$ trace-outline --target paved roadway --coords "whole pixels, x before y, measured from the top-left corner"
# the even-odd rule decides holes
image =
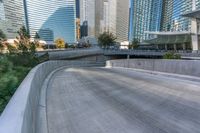
[[[177,79],[159,75],[155,75],[118,68],[66,68],[54,74],[54,75],[50,81],[47,93],[47,117],[49,133],[200,133],[200,83],[181,79]]]

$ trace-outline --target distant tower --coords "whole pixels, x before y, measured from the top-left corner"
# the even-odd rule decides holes
[[[0,27],[6,35],[8,39],[12,39],[16,37],[18,35],[17,32],[24,24],[24,11],[23,0],[0,0]]]
[[[76,41],[76,1],[74,0],[25,0],[25,6],[27,27],[29,28],[30,33],[31,37],[34,37],[36,32],[38,32],[41,38],[42,39],[46,41],[53,41],[58,38],[63,38],[66,42],[71,43],[77,42]]]
[[[102,27],[103,25],[103,30],[104,32],[108,32],[109,30],[109,5],[108,1],[105,1],[103,5],[103,9],[104,7],[103,12],[103,24]]]
[[[84,28],[80,28],[85,30],[81,32],[84,32],[85,34],[86,30],[85,29],[86,23],[87,21],[88,30],[86,31],[88,31],[87,35],[90,36],[95,36],[95,0],[80,0],[80,23]]]
[[[173,10],[173,0],[163,0],[163,10],[162,15],[161,30],[164,31],[170,31],[172,26],[171,25]]]
[[[193,5],[192,1],[197,1],[197,3],[194,3],[195,8],[197,6],[198,8],[198,5],[200,2],[199,0],[164,0],[163,7],[163,12],[162,17],[163,15],[162,24],[162,31],[189,31],[191,26],[191,22],[190,19],[181,16],[181,15],[187,12],[192,11],[192,5]]]
[[[110,0],[108,1],[109,13],[109,32],[111,32],[115,35],[117,36],[117,41],[119,42],[128,41],[129,21],[129,0]]]
[[[2,0],[0,0],[0,21],[1,21],[5,20],[5,16],[4,5]]]
[[[164,0],[131,0],[131,3],[130,8],[131,6],[130,13],[130,24],[129,37],[129,41],[131,41],[135,38],[140,39],[138,40],[142,41],[149,38],[150,37],[143,32],[148,31],[160,31],[160,27],[162,15],[162,8],[163,3],[161,2]],[[169,1],[171,0],[167,0]]]

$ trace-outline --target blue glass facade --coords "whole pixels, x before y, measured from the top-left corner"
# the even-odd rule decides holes
[[[172,31],[188,31],[190,27],[189,24],[190,26],[190,19],[182,17],[182,16],[180,15],[184,13],[192,10],[192,4],[191,0],[175,0],[173,5],[173,9],[172,24]]]
[[[190,31],[191,27],[191,22],[189,18],[182,17],[181,14],[183,14],[187,12],[192,11],[192,0],[165,0],[164,3],[165,3],[164,5],[166,10],[163,11],[163,21],[162,26],[163,24],[162,31]],[[168,17],[168,20],[164,18]],[[198,7],[198,3],[197,1],[197,5]],[[200,0],[196,0],[198,1]]]
[[[152,31],[160,31],[161,25],[162,12],[161,14],[163,7],[163,0],[153,0],[152,3],[151,11],[150,26],[149,30]]]
[[[130,23],[129,28],[130,26],[129,35],[129,40],[130,42],[133,38],[137,38],[142,41],[151,38],[151,36],[147,34],[145,34],[145,31],[191,31],[191,21],[189,18],[183,17],[181,15],[188,12],[193,10],[192,9],[193,1],[197,2],[195,3],[194,3],[197,9],[200,9],[200,0],[131,0],[130,3],[131,3],[130,16]]]
[[[145,34],[145,31],[159,31],[161,27],[162,8],[163,0],[131,0],[130,2],[131,6],[130,13],[129,37],[129,41],[133,40],[135,38],[140,39],[138,40],[142,41],[146,39],[149,38],[149,35]]]
[[[24,3],[25,1],[26,20],[27,26],[32,37],[34,37],[37,31],[42,39],[46,41],[53,41],[57,39],[58,38],[63,38],[66,42],[71,43],[77,42],[76,41],[76,1],[74,0],[38,0],[25,0]]]
[[[164,31],[170,31],[171,27],[172,16],[173,12],[173,0],[163,0],[163,8],[162,15],[161,30]]]
[[[196,0],[196,9],[200,9],[200,0]]]

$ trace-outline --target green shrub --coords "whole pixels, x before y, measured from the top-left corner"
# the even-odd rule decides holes
[[[100,34],[98,38],[98,42],[100,47],[104,48],[114,45],[114,44],[116,41],[117,37],[113,34],[108,32],[103,32],[105,33]]]
[[[30,42],[30,36],[28,32],[25,28],[24,26],[18,31],[19,37],[17,37],[18,42],[20,43],[16,45],[18,46],[12,45],[8,45],[9,54],[1,54],[0,52],[0,113],[1,113],[10,99],[14,93],[16,89],[20,85],[22,81],[31,69],[32,68],[38,64],[49,59],[48,53],[47,55],[46,53],[43,57],[39,58],[35,56],[35,51],[38,44],[38,42]],[[2,48],[1,35],[1,29],[0,31],[0,40],[1,46]]]
[[[16,54],[0,55],[0,113],[1,113],[14,93],[16,89],[21,83],[25,77],[31,69],[33,67],[39,63],[39,59],[32,55],[33,54]]]
[[[25,53],[23,54],[19,53],[17,54],[11,54],[7,55],[7,56],[9,60],[10,61],[14,64],[13,65],[17,66],[32,67],[33,67],[39,63],[39,62],[38,58],[33,55],[34,54],[29,53]]]
[[[3,74],[7,72],[11,71],[11,70],[13,66],[13,65],[9,60],[8,62],[8,58],[5,56],[0,56],[0,74]]]
[[[168,52],[162,57],[165,59],[181,59],[181,55],[177,54],[176,54],[173,52]]]

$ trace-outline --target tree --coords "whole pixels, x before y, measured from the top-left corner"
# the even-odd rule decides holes
[[[0,28],[0,50],[1,52],[4,48],[4,46],[3,42],[6,38],[6,36]]]
[[[129,46],[129,49],[137,49],[139,47],[139,43],[140,43],[139,39],[136,38],[135,37]]]
[[[168,52],[164,54],[163,58],[166,59],[181,59],[181,55],[179,54],[177,54],[173,52]]]
[[[38,33],[36,32],[34,39],[38,40],[39,38],[40,40],[40,37]]]
[[[22,26],[18,32],[18,33],[20,37],[20,39],[30,39],[30,37],[29,33],[26,29],[25,26]]]
[[[36,32],[34,38],[34,44],[32,41],[31,46],[32,51],[36,50],[37,47],[41,47],[40,44],[39,39],[40,41],[40,37],[38,33],[38,32]]]
[[[104,47],[112,46],[115,42],[116,38],[117,39],[113,34],[108,32],[104,32],[104,33],[99,35],[98,40],[98,42],[100,46],[106,48]]]
[[[6,36],[0,28],[0,40],[2,40],[6,39]]]
[[[22,26],[18,32],[18,36],[19,35],[17,38],[19,42],[19,47],[18,45],[19,50],[21,50],[23,54],[26,53],[28,53],[31,49],[31,45],[29,32],[26,30],[25,26]]]
[[[56,42],[56,47],[59,48],[65,48],[65,43],[64,39],[61,38],[57,38],[59,39],[56,39],[55,44]]]
[[[36,50],[37,44],[35,41],[33,42],[30,41],[30,36],[28,30],[26,30],[25,26],[22,26],[17,33],[18,33],[18,36],[15,38],[19,41],[16,41],[17,45],[16,50],[15,47],[9,46],[8,47],[9,52],[12,53],[20,53],[28,55],[26,54],[32,54],[34,58],[35,55],[34,54]]]
[[[65,44],[65,48],[69,48],[67,47],[69,46],[67,42]]]

